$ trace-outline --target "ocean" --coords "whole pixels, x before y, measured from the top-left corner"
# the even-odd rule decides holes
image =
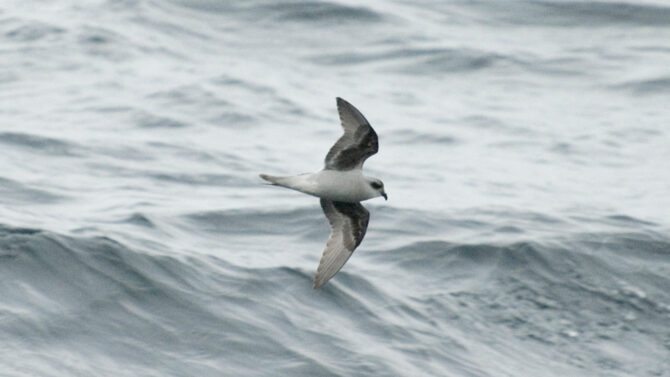
[[[667,1],[495,0],[416,1],[124,0],[11,0],[0,3],[0,376],[491,376],[670,376],[670,5]],[[379,134],[379,152],[365,163],[365,173],[383,180],[390,199],[365,201],[371,216],[365,239],[342,270],[324,287],[313,291],[311,282],[330,230],[316,198],[264,184],[258,173],[285,175],[321,170],[326,152],[341,133],[335,102],[338,95],[359,108]]]

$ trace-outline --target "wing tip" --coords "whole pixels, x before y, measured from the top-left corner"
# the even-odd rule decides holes
[[[313,279],[313,281],[312,288],[315,290],[320,288],[328,282],[332,277],[326,277],[317,270],[317,271]]]
[[[317,289],[324,285],[324,284],[330,280],[330,277],[326,277],[324,273],[324,267],[320,260],[320,263],[314,276],[312,288],[316,290]],[[322,261],[323,259],[323,254],[322,256]],[[324,253],[325,255],[325,250]]]
[[[349,102],[341,97],[337,96],[339,97],[336,97],[336,104],[338,108],[339,109],[341,109],[343,107],[350,106],[348,107],[353,107]]]
[[[325,262],[325,258],[327,258],[328,244],[327,242],[326,249],[323,253],[317,269],[314,275],[313,282],[313,289],[317,289],[321,287],[329,281],[333,277],[337,274],[341,268],[341,265],[333,274],[330,265],[331,262]]]

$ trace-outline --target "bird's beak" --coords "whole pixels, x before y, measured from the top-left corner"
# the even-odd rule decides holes
[[[381,194],[384,198],[386,201],[388,198],[388,197],[386,193],[384,192],[381,193]]]

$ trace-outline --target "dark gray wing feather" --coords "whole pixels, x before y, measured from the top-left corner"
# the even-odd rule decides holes
[[[353,105],[339,97],[337,99],[337,105],[341,123],[344,133],[330,149],[325,159],[325,168],[332,170],[351,170],[357,168],[361,168],[365,160],[369,157],[378,152],[378,137],[376,133],[362,114]]]
[[[332,201],[325,199],[321,199],[321,206],[331,226],[331,234],[327,242],[318,268],[314,278],[313,285],[315,289],[323,285],[339,271],[349,258],[358,245],[362,242],[366,232],[369,220],[369,212],[359,203],[351,203]]]

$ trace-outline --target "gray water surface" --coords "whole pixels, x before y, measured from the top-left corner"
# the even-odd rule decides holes
[[[670,376],[670,56],[670,5],[663,1],[417,1],[326,2],[175,0],[93,1],[11,1],[0,4],[0,376]],[[390,199],[365,202],[372,215],[366,238],[342,271],[322,289],[313,291],[310,283],[330,230],[315,198],[261,184],[258,173],[290,174],[319,170],[326,152],[340,133],[334,97],[343,97],[359,108],[379,133],[380,151],[366,162],[366,173],[383,179]]]

